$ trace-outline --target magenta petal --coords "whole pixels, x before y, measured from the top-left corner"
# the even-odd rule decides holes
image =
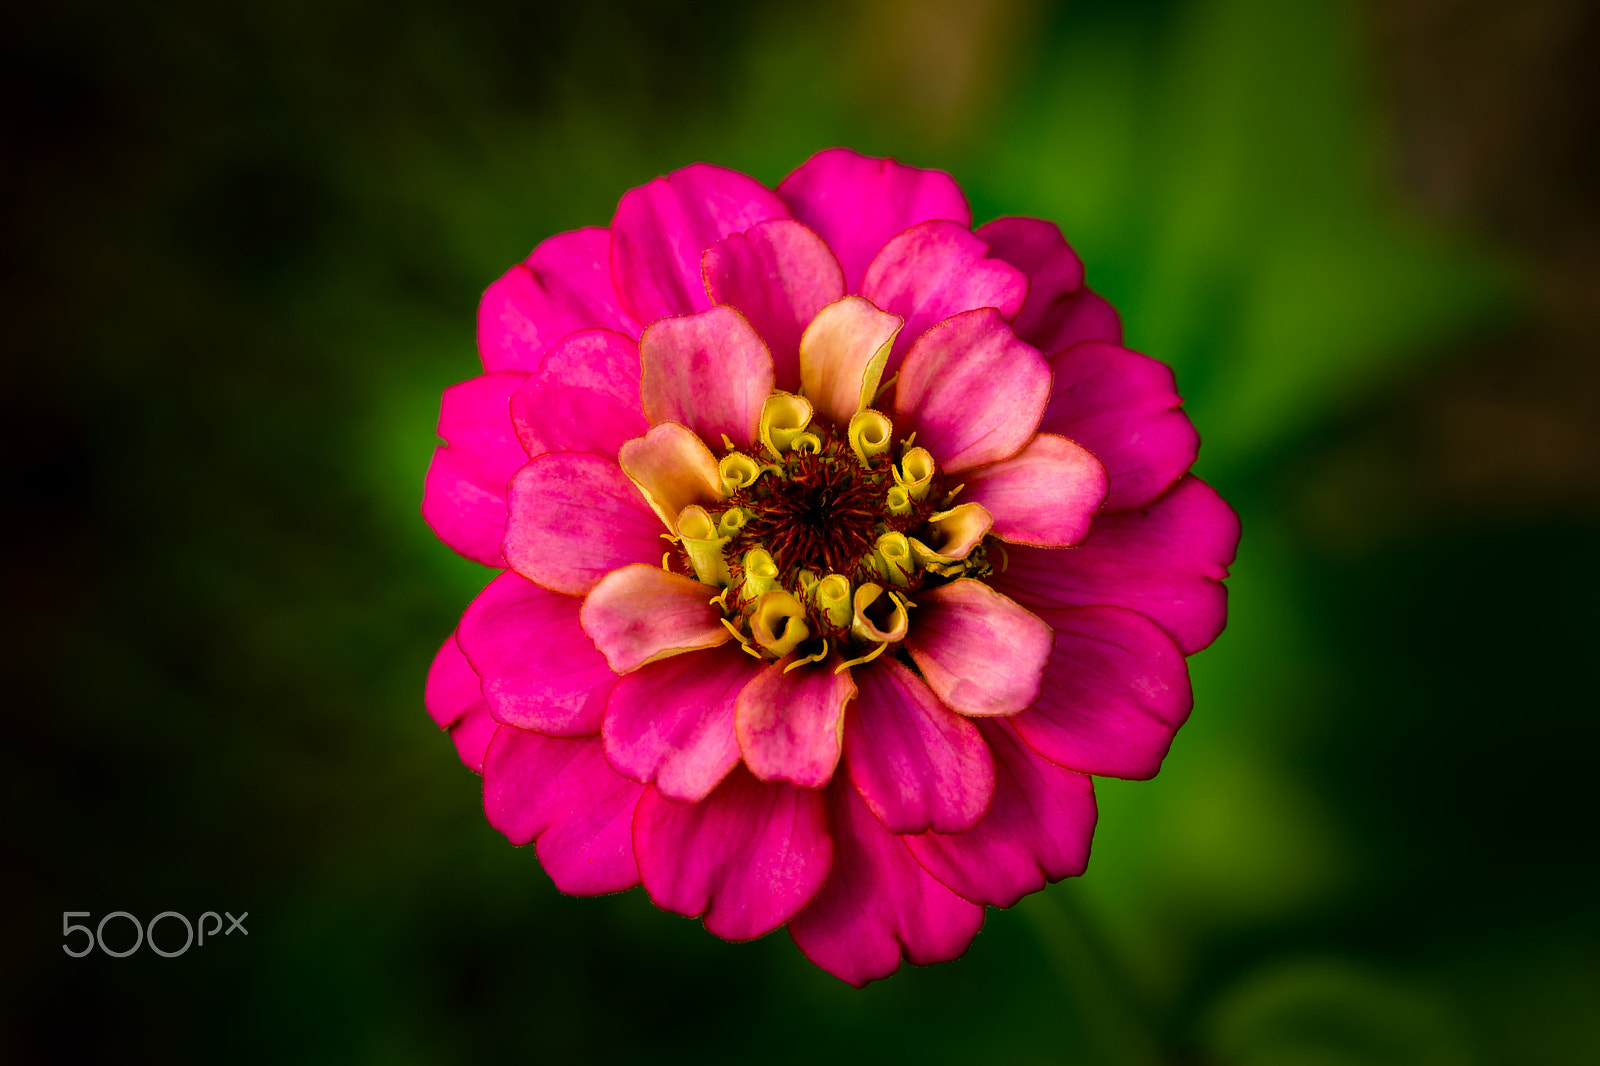
[[[489,748],[484,771],[484,807],[488,822],[517,846],[533,842],[541,865],[562,892],[573,895],[596,895],[623,891],[640,883],[632,846],[631,825],[644,787],[617,774],[606,762],[599,737],[556,739],[502,725]]]
[[[670,573],[649,565],[632,565],[610,573],[596,585],[585,600],[580,616],[581,624],[617,674],[626,674],[650,662],[691,651],[718,646],[733,638],[729,629],[722,624],[722,612],[709,602],[718,590],[681,574]]]
[[[549,348],[575,330],[598,326],[637,338],[640,326],[623,308],[611,281],[611,236],[604,228],[588,228],[554,236],[541,243],[524,263],[514,267],[489,287],[481,300],[478,313],[478,344],[485,371],[512,370],[535,371]]]
[[[988,246],[962,226],[935,219],[912,228],[892,239],[873,261],[862,284],[861,293],[881,309],[906,319],[885,368],[885,378],[895,373],[909,348],[931,327],[958,313],[983,308],[995,308],[1007,322],[1022,308],[1028,291],[1027,277],[1019,270],[1002,260],[987,258]]]
[[[644,560],[658,561],[665,548],[660,521],[616,462],[597,455],[573,452],[545,454],[528,462],[514,477],[508,494],[509,516],[504,546],[506,560],[519,574],[552,590],[577,595],[587,593],[608,572]]]
[[[897,435],[914,429],[918,445],[927,448],[944,471],[953,472],[1009,458],[1031,440],[1047,402],[1051,384],[1050,368],[1036,350],[1017,339],[995,309],[982,309],[957,315],[926,332],[906,358],[896,390],[893,415]]]
[[[785,923],[814,897],[827,877],[833,854],[823,793],[782,783],[762,783],[739,767],[705,801],[694,805],[672,802],[650,787],[640,801],[632,833],[641,879],[652,901],[662,909],[692,917],[703,914],[707,931],[732,941],[757,938]]]
[[[580,599],[547,590],[514,573],[502,573],[472,602],[462,619],[457,640],[482,682],[482,694],[495,718],[502,723],[553,736],[592,735],[599,732],[608,696],[617,677],[579,625]]]
[[[1022,710],[1038,699],[1043,669],[1052,651],[1052,630],[1035,615],[979,581],[964,578],[917,594],[918,610],[904,646],[920,668],[929,687],[945,705],[962,714],[978,716],[1008,715]]]
[[[551,350],[541,366],[512,397],[510,409],[517,436],[528,456],[561,451],[593,452],[614,459],[622,443],[647,431],[648,424],[641,412],[639,351],[636,341],[610,330],[590,329],[571,334]]]
[[[993,518],[992,534],[1010,542],[1050,547],[1068,547],[1086,539],[1092,518],[1107,494],[1107,474],[1098,459],[1085,448],[1061,436],[1041,433],[1013,457],[969,471],[965,476],[966,487],[961,497],[963,502],[981,504]]]
[[[1109,472],[1112,486],[1103,509],[1115,512],[1141,506],[1160,494],[1193,465],[1199,449],[1199,435],[1181,407],[1172,370],[1157,360],[1112,344],[1080,343],[1049,360],[1054,376],[1051,398],[1039,428],[1068,437],[1093,451]]]
[[[684,315],[711,307],[701,274],[702,255],[710,245],[771,218],[786,217],[790,213],[778,196],[753,179],[722,167],[696,163],[631,190],[622,197],[612,223],[612,277],[624,307],[643,325],[667,316]]]
[[[441,729],[448,729],[463,764],[475,772],[481,773],[487,748],[498,725],[491,716],[481,691],[479,678],[457,644],[457,634],[453,631],[436,654],[427,679],[424,700],[427,711]]]
[[[506,523],[506,493],[509,480],[528,459],[510,421],[510,399],[525,380],[521,373],[495,373],[473,378],[444,390],[437,432],[446,443],[436,450],[425,481],[422,515],[437,535],[453,550],[486,566],[505,567],[501,549]]]
[[[766,666],[738,697],[736,724],[739,747],[751,772],[763,780],[785,780],[802,787],[820,788],[831,779],[839,757],[846,704],[858,694],[849,670],[836,670],[841,661],[835,654],[819,663],[788,670],[793,656]]]
[[[974,723],[944,707],[925,684],[899,662],[888,656],[855,670],[861,696],[845,718],[844,744],[850,777],[877,819],[893,834],[919,833],[931,828],[944,832],[959,832],[976,824],[987,808],[994,785],[992,759]]]
[[[731,307],[720,306],[697,314],[658,320],[646,329],[640,343],[643,366],[642,392],[644,411],[651,423],[676,422],[688,427],[709,446],[720,448],[724,434],[741,448],[755,439],[762,406],[774,388],[773,362],[763,342],[742,315]]]
[[[1041,609],[1041,617],[1054,628],[1054,652],[1045,670],[1043,692],[1035,705],[1007,720],[1030,747],[1057,764],[1088,774],[1145,779],[1156,774],[1178,728],[1187,720],[1193,701],[1185,659],[1171,637],[1152,621],[1135,612],[1113,607]]]
[[[809,906],[788,924],[791,938],[810,961],[857,988],[897,971],[902,955],[915,965],[929,965],[959,957],[968,947],[984,921],[985,909],[961,898],[931,876],[914,860],[902,838],[884,829],[854,789],[840,779],[830,791],[835,839],[833,869],[825,886]]]
[[[975,903],[1009,908],[1025,896],[1063,878],[1082,874],[1087,864],[1097,813],[1090,777],[1057,766],[1033,752],[1015,736],[1009,720],[994,719],[979,724],[994,754],[997,780],[994,799],[983,821],[970,831],[956,835],[926,834],[905,839],[911,854],[929,872],[960,895]]]
[[[777,190],[794,215],[824,238],[842,265],[849,293],[860,292],[867,269],[881,248],[894,236],[929,219],[950,219],[966,230],[971,224],[971,211],[956,181],[946,172],[905,166],[892,160],[865,157],[845,147],[819,151],[780,183]]]
[[[1226,588],[1221,584],[1235,555],[1240,532],[1238,517],[1211,487],[1193,476],[1184,476],[1163,495],[1139,510],[1096,516],[1087,542],[1073,549],[1059,550],[1019,547],[1006,548],[1006,567],[988,579],[993,586],[1026,606],[1044,608],[1105,605],[1129,608],[1156,622],[1171,635],[1186,656],[1206,647],[1220,632],[1226,620]]]
[[[704,254],[703,269],[707,293],[714,303],[732,306],[745,317],[770,350],[777,389],[796,393],[800,387],[799,344],[803,332],[824,306],[846,295],[842,270],[824,241],[804,225],[791,219],[771,219],[711,246]]]
[[[669,799],[692,803],[703,800],[741,759],[735,732],[735,707],[741,692],[757,675],[763,665],[732,643],[722,647],[671,657],[644,666],[619,680],[607,706],[603,733],[608,760],[620,772],[640,782],[653,783]]]
[[[1015,266],[1027,275],[1030,286],[1026,302],[1012,324],[1019,337],[1045,353],[1057,352],[1067,345],[1087,339],[1120,340],[1120,325],[1110,305],[1083,288],[1084,266],[1054,223],[1034,218],[1008,217],[997,219],[978,228],[976,235],[989,244],[989,254]],[[1102,306],[1109,315],[1109,333],[1105,326],[1105,316],[1093,313]]]

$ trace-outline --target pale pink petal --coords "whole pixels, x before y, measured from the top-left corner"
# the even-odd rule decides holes
[[[953,472],[1009,458],[1031,440],[1050,395],[1051,375],[1047,363],[1036,350],[1017,339],[996,310],[982,309],[957,315],[927,332],[907,356],[896,388],[894,414],[896,435],[914,430],[918,435],[916,443],[929,451],[944,472]]]
[[[997,780],[994,799],[984,819],[973,830],[957,835],[928,834],[905,838],[906,846],[921,865],[946,885],[973,903],[1010,907],[1029,894],[1063,878],[1082,874],[1087,865],[1097,813],[1090,777],[1057,766],[1033,752],[1015,736],[1010,719],[990,719],[979,724],[994,754]]]
[[[708,504],[721,499],[721,486],[717,460],[698,436],[679,423],[667,422],[652,427],[641,437],[625,442],[618,453],[622,469],[668,529],[676,534],[678,514],[689,504]]]
[[[1070,440],[1050,434],[1039,434],[1013,457],[965,473],[965,488],[960,497],[963,502],[981,504],[993,518],[992,534],[1010,542],[1052,547],[1067,547],[1081,542],[1088,535],[1091,519],[1107,494],[1107,474],[1094,454]]]
[[[485,753],[497,726],[482,695],[479,678],[458,646],[456,633],[452,632],[436,655],[427,678],[424,701],[427,711],[441,729],[448,729],[463,764],[475,772],[482,773]]]
[[[680,804],[662,797],[654,787],[647,788],[634,821],[633,837],[641,878],[652,901],[662,909],[692,917],[703,914],[706,929],[724,939],[737,941],[757,938],[785,923],[816,895],[827,876],[833,856],[824,794],[779,782],[764,783],[737,767],[714,793],[698,805]]]
[[[514,267],[489,287],[481,300],[478,313],[478,345],[485,370],[537,371],[546,352],[566,335],[581,328],[600,327],[637,338],[641,326],[623,308],[611,281],[611,236],[605,228],[588,228],[553,236],[539,245],[525,262]]]
[[[922,672],[928,685],[944,704],[959,713],[976,716],[1009,715],[1025,709],[1039,697],[1043,669],[1052,651],[1051,628],[1032,613],[977,580],[963,578],[916,595],[917,609],[905,647]]]
[[[608,759],[618,771],[635,780],[654,784],[669,799],[691,803],[703,800],[741,759],[735,732],[735,707],[741,691],[757,676],[763,664],[733,644],[668,658],[648,664],[621,678],[611,695],[603,732]]]
[[[988,806],[994,783],[992,759],[974,723],[943,706],[925,684],[893,657],[887,656],[855,670],[861,695],[845,719],[844,744],[850,778],[880,822],[893,834],[919,833],[931,828],[944,832],[959,832],[976,824]]]
[[[508,482],[528,458],[518,441],[510,418],[510,399],[524,381],[524,374],[496,373],[473,378],[444,390],[437,433],[446,442],[436,450],[425,481],[422,514],[432,529],[452,550],[492,568],[506,566],[501,549],[506,523],[506,494]]]
[[[901,232],[928,219],[947,219],[969,229],[972,213],[956,181],[946,172],[902,165],[892,160],[866,157],[844,147],[819,151],[780,183],[777,190],[795,216],[825,238],[844,270],[848,292],[859,292],[868,267],[885,243]]]
[[[810,961],[857,988],[896,972],[903,956],[914,965],[929,965],[961,956],[983,924],[985,909],[963,899],[928,874],[913,858],[902,838],[884,829],[853,788],[840,778],[830,790],[835,842],[832,873],[819,895],[788,924],[791,937]]]
[[[835,672],[841,661],[836,654],[820,662],[788,670],[792,656],[766,666],[738,697],[736,724],[739,747],[752,774],[763,780],[785,780],[805,788],[820,788],[830,780],[839,759],[846,704],[857,696],[850,670]]]
[[[935,219],[912,228],[892,239],[874,259],[862,283],[862,294],[883,310],[902,316],[906,324],[896,340],[885,371],[889,376],[895,373],[910,347],[930,328],[955,314],[981,308],[995,308],[1008,323],[1022,307],[1028,291],[1028,280],[1020,270],[1000,260],[987,257],[988,245],[961,225]]]
[[[1193,476],[1185,476],[1163,495],[1139,510],[1096,516],[1087,542],[1075,548],[1064,550],[1007,547],[1003,567],[987,579],[996,588],[1029,607],[1108,605],[1129,608],[1156,622],[1171,635],[1186,656],[1206,647],[1222,630],[1226,617],[1226,590],[1222,583],[1234,558],[1240,532],[1238,517],[1211,487]]]
[[[533,842],[541,865],[562,892],[573,895],[597,895],[623,891],[640,883],[632,846],[631,824],[644,787],[615,773],[605,761],[599,736],[570,739],[553,738],[502,725],[490,746],[484,769],[484,807],[488,822],[517,846]]]
[[[696,314],[658,320],[645,330],[640,346],[643,366],[642,393],[645,414],[652,423],[678,422],[692,430],[704,441],[720,449],[724,435],[741,448],[755,439],[762,406],[774,387],[773,361],[760,337],[738,311],[721,305]]]
[[[508,564],[521,575],[556,592],[585,595],[605,574],[633,562],[658,561],[666,547],[659,522],[633,483],[615,462],[599,455],[571,452],[545,454],[528,462],[513,478],[508,497],[510,515],[503,549]]]
[[[685,652],[718,646],[733,638],[722,622],[722,612],[708,601],[719,591],[686,576],[667,572],[655,566],[633,565],[614,571],[598,583],[586,598],[580,616],[581,624],[617,674],[626,674],[648,663]]]
[[[528,456],[561,451],[593,452],[614,459],[623,442],[644,433],[649,426],[643,415],[639,388],[640,360],[636,341],[609,330],[589,329],[571,334],[550,351],[539,370],[531,375],[511,399],[511,417],[518,437]]]
[[[882,312],[861,296],[849,296],[823,309],[807,328],[799,346],[800,371],[804,392],[819,419],[844,429],[859,410],[870,405],[880,384],[889,347],[903,323],[899,317]]]
[[[1158,496],[1194,463],[1199,449],[1199,435],[1183,410],[1171,369],[1159,361],[1111,344],[1082,342],[1049,360],[1054,376],[1051,399],[1040,422],[1040,429],[1067,436],[1093,451],[1110,474],[1110,492],[1103,510],[1119,511],[1141,506]]]
[[[704,254],[703,268],[706,290],[713,303],[731,305],[745,317],[770,350],[777,388],[792,393],[800,386],[799,345],[802,334],[823,307],[845,296],[843,273],[831,251],[817,234],[793,219],[771,219],[711,246]]]
[[[721,167],[696,163],[631,190],[622,197],[612,223],[612,278],[623,305],[640,324],[648,324],[664,316],[684,315],[710,307],[701,272],[703,252],[714,243],[768,219],[788,216],[788,210],[777,196],[754,179]]]
[[[1170,636],[1153,622],[1136,612],[1113,607],[1039,609],[1040,615],[1055,633],[1054,651],[1044,673],[1044,689],[1037,703],[1007,720],[1032,749],[1060,765],[1088,774],[1126,778],[1149,778],[1156,774],[1178,728],[1185,722],[1193,704],[1186,660]]]
[[[554,736],[576,736],[598,734],[608,697],[617,677],[579,625],[580,599],[550,591],[510,571],[497,577],[471,604],[461,620],[458,643],[482,681],[482,694],[495,718],[506,724]]]

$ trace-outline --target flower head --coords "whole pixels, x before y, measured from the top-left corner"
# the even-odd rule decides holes
[[[517,845],[531,843],[559,889],[581,895],[644,887],[653,901],[733,941],[785,926],[808,958],[854,985],[964,952],[985,912],[1085,869],[1096,814],[1090,775],[1153,776],[1191,705],[1185,658],[1220,633],[1238,520],[1212,489],[1187,473],[1199,444],[1165,365],[1123,348],[1116,312],[1083,284],[1083,266],[1052,223],[1006,217],[972,230],[969,206],[950,176],[836,149],[814,155],[775,189],[716,166],[694,165],[625,193],[610,227],[553,236],[487,290],[479,314],[483,375],[446,390],[422,512],[447,545],[504,572],[470,606],[432,666],[427,707],[483,781],[486,816]]]

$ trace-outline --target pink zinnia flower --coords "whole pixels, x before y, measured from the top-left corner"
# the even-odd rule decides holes
[[[1086,867],[1096,812],[1090,776],[1151,777],[1192,706],[1185,657],[1211,643],[1225,624],[1225,578],[1240,531],[1235,515],[1210,487],[1187,473],[1199,446],[1167,366],[1124,348],[1114,309],[1083,285],[1083,267],[1053,223],[1006,217],[972,230],[969,205],[950,176],[836,149],[818,153],[772,190],[730,170],[695,164],[624,194],[610,226],[552,236],[485,292],[477,334],[485,373],[445,391],[422,513],[448,546],[502,572],[470,606],[432,665],[426,705],[483,781],[486,817],[515,844],[530,844],[561,891],[584,896],[643,886],[655,903],[734,941],[784,926],[810,960],[854,985],[963,953],[992,905],[1001,907]]]

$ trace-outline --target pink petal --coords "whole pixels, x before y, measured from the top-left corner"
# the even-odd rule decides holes
[[[739,312],[725,305],[696,314],[658,320],[647,328],[641,340],[643,375],[641,388],[645,414],[652,423],[678,422],[692,430],[704,441],[719,448],[724,434],[741,448],[754,441],[763,404],[774,388],[773,362],[760,337]]]
[[[790,214],[778,196],[753,179],[722,167],[696,163],[631,190],[622,197],[612,223],[612,277],[623,306],[643,325],[667,316],[684,315],[711,307],[701,274],[703,252],[714,243],[771,218],[786,217]]]
[[[985,818],[973,830],[957,835],[928,834],[906,838],[906,846],[924,868],[963,897],[975,903],[1009,908],[1024,896],[1066,877],[1082,875],[1088,860],[1097,813],[1090,777],[1061,768],[1034,753],[1016,737],[1009,720],[993,719],[979,724],[994,754],[997,780],[994,799]]]
[[[861,292],[862,280],[871,261],[893,236],[928,219],[949,219],[968,229],[971,224],[971,211],[956,181],[945,172],[902,165],[892,160],[865,157],[845,147],[819,151],[780,183],[777,190],[795,216],[822,236],[839,259],[850,292]]]
[[[585,600],[580,616],[581,624],[617,674],[626,674],[648,663],[685,652],[718,646],[733,638],[723,623],[720,610],[708,602],[717,590],[684,575],[669,573],[653,566],[633,565],[614,571],[598,583]]]
[[[623,891],[640,883],[632,846],[631,826],[643,787],[615,773],[605,761],[599,737],[556,739],[502,725],[494,736],[484,768],[484,808],[489,823],[517,846],[533,842],[540,863],[561,891],[573,895],[596,895]]]
[[[1113,606],[1039,610],[1055,634],[1054,652],[1045,670],[1042,696],[1032,707],[1007,720],[1030,747],[1053,762],[1087,774],[1144,779],[1156,774],[1178,728],[1187,720],[1193,701],[1185,659],[1168,633],[1142,615]]]
[[[619,680],[607,707],[603,734],[608,759],[619,772],[643,783],[653,783],[667,798],[692,804],[705,798],[740,760],[740,750],[735,735],[735,707],[741,691],[755,678],[763,665],[733,644],[649,663]]]
[[[817,419],[845,428],[860,408],[870,406],[881,380],[886,346],[892,342],[903,323],[899,317],[882,312],[861,296],[848,296],[824,308],[807,328],[800,344],[800,370],[805,396],[812,402]]]
[[[1088,536],[1091,519],[1107,494],[1108,478],[1099,460],[1085,448],[1063,437],[1041,433],[1013,457],[967,472],[961,501],[981,504],[993,516],[993,534],[1009,542],[1064,548],[1079,543]]]
[[[592,328],[571,334],[551,350],[538,371],[530,375],[511,400],[511,419],[528,456],[561,451],[593,452],[614,459],[623,442],[645,432],[649,425],[643,416],[639,387],[640,363],[637,342],[616,332]]]
[[[833,856],[823,793],[778,782],[762,783],[739,767],[703,802],[693,805],[674,803],[649,787],[639,805],[632,832],[641,878],[652,901],[662,909],[692,917],[704,914],[706,930],[729,941],[757,938],[785,923],[816,895],[827,876]]]
[[[1048,399],[1051,382],[1049,366],[1036,350],[1018,340],[995,309],[982,309],[958,315],[928,331],[907,356],[897,385],[894,407],[896,436],[915,429],[918,445],[927,448],[945,472],[957,471],[1009,458],[1031,440]]]
[[[552,592],[510,572],[499,575],[472,603],[462,618],[457,642],[482,680],[482,694],[495,718],[502,723],[553,736],[576,736],[598,734],[608,697],[616,678],[579,624],[580,599]]]
[[[917,608],[905,647],[922,671],[927,684],[945,705],[960,713],[977,716],[1009,715],[1025,709],[1039,697],[1043,669],[1049,658],[1053,643],[1050,627],[1032,613],[978,581],[964,578],[916,595]]]
[[[611,238],[606,228],[588,228],[553,236],[539,245],[524,263],[514,267],[489,287],[481,300],[478,313],[478,344],[485,371],[516,370],[527,372],[537,370],[545,353],[566,335],[581,328],[602,327],[637,339],[640,326],[624,309],[611,282]]]
[[[1186,656],[1202,649],[1219,635],[1226,620],[1226,590],[1222,583],[1234,558],[1240,532],[1238,517],[1211,487],[1193,476],[1185,476],[1162,496],[1137,511],[1097,515],[1086,543],[1070,550],[1007,547],[1004,569],[988,579],[993,586],[1025,605],[1042,608],[1097,605],[1122,606],[1152,619],[1170,634]]]
[[[1008,323],[1021,310],[1028,292],[1028,278],[1019,270],[1002,260],[987,258],[988,246],[964,227],[951,222],[936,220],[920,224],[896,236],[878,253],[866,275],[860,292],[876,305],[905,319],[906,324],[896,340],[885,374],[895,373],[909,348],[930,328],[956,314],[981,308],[995,308]]]
[[[1091,449],[1106,467],[1112,481],[1105,511],[1124,511],[1150,502],[1187,471],[1197,457],[1200,437],[1181,406],[1171,368],[1156,360],[1109,343],[1082,343],[1060,353],[1050,361],[1054,376],[1051,398],[1039,428],[1066,436]]]
[[[1052,353],[1062,351],[1074,345],[1090,341],[1097,341],[1120,345],[1124,341],[1120,316],[1110,302],[1086,286],[1069,297],[1060,305],[1055,329],[1041,350]]]
[[[1059,335],[1076,297],[1082,290],[1084,279],[1083,264],[1054,223],[1034,218],[1004,217],[977,228],[976,235],[989,245],[989,254],[1020,269],[1029,278],[1029,292],[1022,309],[1011,323],[1020,338],[1044,352],[1060,350]]]
[[[846,704],[858,693],[849,671],[834,672],[841,661],[836,654],[816,664],[799,667],[786,673],[792,656],[765,667],[738,697],[736,724],[739,747],[752,774],[763,780],[785,780],[805,788],[820,788],[830,780],[839,759]]]
[[[482,695],[479,678],[457,645],[457,633],[452,632],[436,655],[427,678],[424,700],[427,711],[441,729],[448,729],[463,764],[476,773],[482,773],[485,753],[498,724],[492,717]]]
[[[799,344],[802,333],[823,307],[845,295],[843,273],[824,241],[804,225],[791,219],[771,219],[709,247],[702,261],[706,290],[713,303],[728,305],[741,312],[770,350],[777,388],[794,393],[800,387]]]
[[[505,556],[513,570],[553,591],[581,595],[587,593],[604,575],[620,567],[643,560],[658,561],[665,548],[660,524],[634,485],[615,462],[597,455],[573,452],[545,454],[528,462],[513,478],[508,496],[510,516],[504,544]]]
[[[975,725],[942,705],[925,684],[894,658],[887,656],[856,671],[861,696],[846,718],[844,744],[851,779],[878,820],[893,834],[919,833],[931,828],[944,832],[959,832],[976,824],[988,806],[994,785],[992,759]]]
[[[509,480],[527,460],[510,420],[510,399],[525,379],[520,373],[496,373],[473,378],[444,390],[437,433],[446,443],[436,450],[425,481],[422,515],[437,535],[453,550],[486,566],[505,567],[501,549],[506,523],[506,491]]]
[[[841,780],[830,790],[835,842],[833,869],[826,884],[811,904],[789,923],[790,936],[810,961],[857,988],[896,972],[903,956],[917,966],[957,959],[967,949],[984,921],[984,909],[963,899],[935,880],[914,860],[902,839],[884,829],[854,790]]]

